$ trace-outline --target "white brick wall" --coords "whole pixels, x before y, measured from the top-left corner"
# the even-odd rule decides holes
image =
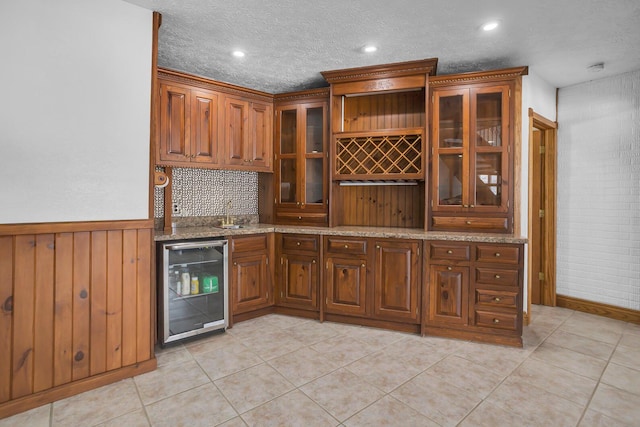
[[[613,77],[593,81],[560,89],[558,108],[557,252],[557,294],[638,310],[640,306],[640,70]]]

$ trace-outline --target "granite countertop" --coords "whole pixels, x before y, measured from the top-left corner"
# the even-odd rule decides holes
[[[215,238],[274,232],[322,235],[383,238],[395,238],[425,240],[458,241],[496,243],[513,243],[518,244],[527,243],[527,239],[523,237],[505,234],[489,233],[445,232],[427,231],[420,229],[390,228],[380,227],[346,226],[330,227],[295,226],[266,224],[248,224],[236,229],[225,229],[213,226],[196,226],[175,228],[168,232],[163,230],[156,230],[154,237],[155,241],[166,241],[203,238]]]

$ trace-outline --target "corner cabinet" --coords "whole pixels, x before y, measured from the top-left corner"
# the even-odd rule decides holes
[[[328,132],[328,119],[327,115],[329,90],[326,88],[280,95],[275,96],[276,127],[275,138],[275,223],[283,224],[327,225],[328,212],[327,169],[328,154],[327,150]]]
[[[528,70],[524,67],[488,72],[460,74],[452,76],[433,77],[429,82],[432,106],[431,135],[431,152],[430,229],[448,231],[477,231],[511,233],[513,229],[514,171],[514,153],[520,146],[518,133],[520,118],[521,78]]]

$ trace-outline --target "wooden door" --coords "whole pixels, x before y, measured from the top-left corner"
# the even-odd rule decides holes
[[[190,90],[184,87],[160,83],[160,130],[159,159],[162,161],[177,161],[184,162],[189,160],[190,151],[189,150],[190,131],[189,127],[190,117]]]
[[[375,243],[374,305],[374,312],[375,316],[383,319],[418,322],[419,318],[418,311],[419,301],[418,280],[420,276],[419,261],[419,241],[400,241],[380,240]]]
[[[281,256],[281,276],[280,305],[316,310],[318,309],[318,282],[317,257],[312,255],[298,254],[289,253]]]
[[[469,267],[438,265],[431,265],[429,277],[430,278],[429,287],[430,291],[428,320],[428,324],[435,325],[450,326],[454,325],[465,326],[468,324],[468,309]]]
[[[261,308],[269,305],[268,279],[267,272],[267,255],[264,251],[248,255],[244,254],[240,257],[234,257],[232,272],[232,299],[233,315]]]
[[[212,92],[192,90],[190,107],[191,113],[191,139],[190,156],[192,162],[215,164],[217,162],[218,116],[218,95]]]
[[[273,139],[272,129],[273,117],[272,113],[273,109],[271,104],[251,102],[249,109],[249,137],[246,150],[246,159],[249,166],[253,168],[269,170],[271,167],[271,163]]]
[[[363,315],[367,314],[366,299],[366,287],[367,283],[366,272],[366,259],[357,257],[336,257],[332,256],[327,259],[326,264],[327,271],[326,280],[326,312],[338,314]]]
[[[248,114],[249,102],[232,98],[225,98],[225,141],[226,147],[225,164],[230,165],[246,165],[248,162],[246,150],[248,142]]]

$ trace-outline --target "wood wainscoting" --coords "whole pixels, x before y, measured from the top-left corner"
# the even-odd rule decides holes
[[[556,297],[556,304],[558,307],[562,307],[591,314],[599,315],[613,319],[638,324],[640,324],[640,311],[586,300],[576,298],[568,296],[558,295]]]
[[[154,347],[155,289],[154,285],[153,220],[0,225],[0,418],[125,378],[155,369]]]

